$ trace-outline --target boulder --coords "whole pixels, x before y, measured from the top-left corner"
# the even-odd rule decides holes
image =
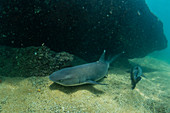
[[[14,48],[2,46],[0,46],[0,62],[1,60],[0,67],[0,78],[1,76],[12,77],[22,77],[41,76],[47,76],[56,71],[62,68],[69,67],[85,63],[83,60],[73,55],[66,52],[62,52],[56,53],[53,51],[52,51],[47,47],[46,46],[34,47],[33,46],[24,48]]]
[[[163,49],[167,47],[167,41],[165,36],[163,32],[163,25],[161,21],[153,14],[150,11],[144,0],[88,0],[84,1],[78,0],[32,0],[34,1],[26,0],[1,0],[0,11],[3,13],[0,13],[0,44],[15,47],[21,47],[36,46],[45,45],[51,49],[57,52],[61,51],[65,51],[80,57],[88,61],[95,61],[100,56],[104,49],[106,49],[108,55],[113,55],[123,51],[127,52],[126,53],[126,58],[132,58],[143,57],[150,53],[154,51]]]

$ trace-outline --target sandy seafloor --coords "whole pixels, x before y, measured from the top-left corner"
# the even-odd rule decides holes
[[[54,83],[48,79],[48,76],[44,77],[30,77],[26,78],[22,77],[0,77],[0,113],[55,113],[64,113],[62,112],[71,113],[133,113],[170,113],[170,65],[163,61],[147,56],[143,58],[134,59],[128,60],[133,64],[138,64],[142,66],[144,73],[144,75],[148,78],[144,78],[139,82],[134,90],[131,90],[131,85],[129,69],[121,66],[110,67],[108,77],[100,81],[100,82],[109,84],[107,85],[87,85],[72,87],[64,87]]]

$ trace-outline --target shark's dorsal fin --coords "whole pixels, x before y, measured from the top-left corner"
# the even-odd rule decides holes
[[[104,50],[99,60],[101,62],[105,62],[105,56],[106,50]]]

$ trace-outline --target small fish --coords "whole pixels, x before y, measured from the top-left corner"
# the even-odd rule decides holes
[[[107,60],[105,60],[105,51],[106,53],[105,49],[104,51],[99,60],[100,61],[85,64],[72,67],[65,68],[52,73],[49,77],[50,80],[61,85],[66,86],[74,86],[86,84],[96,84],[105,85],[107,84],[102,84],[95,81],[97,81],[105,77],[108,71],[109,65],[112,61],[114,61],[117,57],[121,55],[122,53],[119,54]]]
[[[132,90],[135,88],[137,83],[141,80],[141,76],[147,78],[143,75],[142,70],[142,68],[140,66],[136,66],[132,68],[131,71],[131,78]]]

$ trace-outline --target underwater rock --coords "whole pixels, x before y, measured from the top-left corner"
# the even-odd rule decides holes
[[[4,76],[13,77],[15,76],[20,77],[41,76],[47,76],[53,72],[60,69],[65,67],[77,65],[76,64],[72,62],[76,62],[78,58],[73,55],[66,52],[62,52],[56,53],[55,52],[50,50],[48,47],[44,46],[39,46],[41,47],[35,47],[19,48],[1,47],[0,48],[0,59],[1,63],[0,70],[0,76]],[[78,60],[81,61],[81,59]]]
[[[105,49],[107,50],[109,55],[111,54],[113,55],[118,53],[122,51],[126,51],[126,57],[129,58],[142,57],[154,51],[163,49],[167,47],[167,41],[165,36],[163,32],[163,24],[156,16],[151,13],[144,0],[109,0],[105,1],[101,0],[94,1],[90,0],[83,1],[67,0],[37,0],[33,1],[27,0],[1,0],[0,9],[1,13],[0,14],[0,44],[9,46],[18,47],[39,46],[44,42],[46,46],[55,51],[66,51],[70,53],[80,57],[88,61],[95,61],[99,57],[101,52]]]

